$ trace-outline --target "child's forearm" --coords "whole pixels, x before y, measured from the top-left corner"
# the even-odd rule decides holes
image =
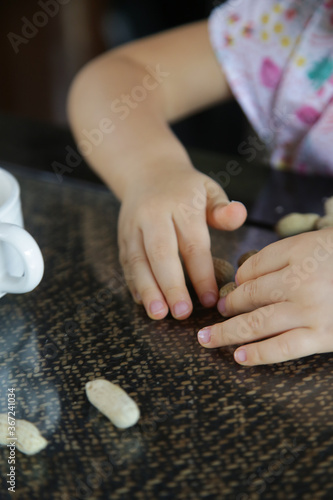
[[[69,118],[80,149],[90,164],[121,200],[129,183],[133,184],[138,179],[156,172],[160,168],[192,168],[189,158],[184,148],[171,132],[168,124],[190,113],[213,103],[229,94],[227,86],[216,63],[209,44],[206,26],[202,23],[196,24],[157,36],[150,40],[144,40],[106,54],[90,64],[75,78],[69,97]],[[188,37],[194,37],[204,39],[190,43]],[[192,47],[199,43],[201,48]],[[204,62],[200,64],[200,55]],[[214,76],[218,81],[214,84]]]
[[[69,101],[69,113],[72,127],[80,149],[90,164],[121,200],[128,182],[135,183],[135,177],[150,169],[156,170],[166,159],[170,162],[189,164],[189,160],[183,148],[170,131],[163,107],[162,90],[158,87],[163,85],[163,79],[159,82],[140,66],[117,55],[108,55],[108,60],[101,65],[102,60],[95,62],[79,76],[73,86]],[[168,73],[165,69],[165,79]]]

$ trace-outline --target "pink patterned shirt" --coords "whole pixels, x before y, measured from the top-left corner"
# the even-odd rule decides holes
[[[228,0],[230,1],[214,9],[209,19],[209,26],[213,48],[234,94],[260,138],[266,143],[270,151],[270,162],[272,166],[282,169],[291,169],[299,172],[313,174],[333,175],[333,0]]]

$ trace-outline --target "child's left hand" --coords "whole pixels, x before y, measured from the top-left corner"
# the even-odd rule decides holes
[[[238,363],[248,366],[281,362],[313,354],[333,351],[333,228],[297,235],[271,244],[247,260],[239,269],[236,275],[237,288],[217,304],[222,316],[231,318],[223,322],[201,330],[198,334],[199,341],[204,347],[213,348],[236,344],[241,344],[234,353],[234,358]]]

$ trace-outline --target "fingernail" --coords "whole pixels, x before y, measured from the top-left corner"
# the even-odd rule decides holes
[[[217,304],[217,308],[221,315],[225,315],[226,311],[226,297],[220,298]]]
[[[184,301],[182,301],[177,303],[176,303],[173,309],[174,315],[174,317],[180,317],[184,315],[190,311],[190,307],[188,303]]]
[[[216,294],[215,294],[212,292],[205,292],[201,297],[201,302],[204,307],[212,307],[216,304],[217,298]]]
[[[237,286],[239,286],[239,282],[237,277],[237,273],[235,276],[235,282]]]
[[[234,356],[237,362],[242,363],[246,361],[247,359],[247,354],[245,349],[239,349],[235,351]]]
[[[207,344],[210,342],[211,338],[211,329],[208,327],[201,329],[198,333],[198,340],[203,344]]]
[[[152,315],[157,315],[164,311],[165,308],[164,303],[158,300],[154,300],[156,301],[152,301],[149,307],[149,309]]]

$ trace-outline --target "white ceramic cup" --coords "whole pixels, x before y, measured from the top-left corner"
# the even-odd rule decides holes
[[[20,197],[20,189],[17,181],[14,176],[2,168],[0,168],[0,299],[7,293],[13,293],[17,294],[31,291],[39,284],[42,278],[44,270],[44,264],[42,255],[38,245],[31,235],[23,228],[23,220]]]

